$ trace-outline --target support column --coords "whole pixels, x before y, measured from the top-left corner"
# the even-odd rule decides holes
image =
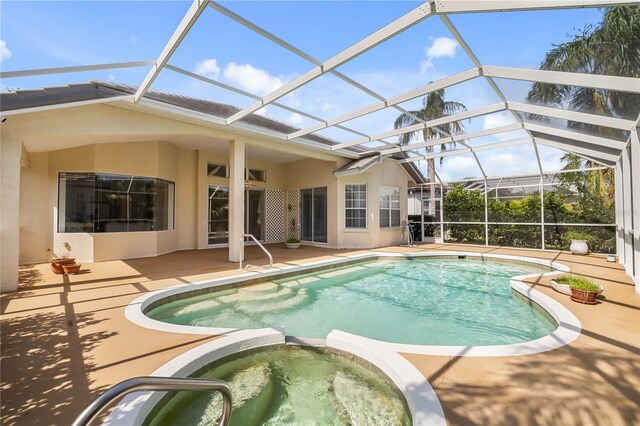
[[[4,293],[16,291],[18,287],[18,282],[20,219],[19,215],[20,195],[20,169],[21,143],[19,139],[3,135],[0,145],[0,292]],[[2,123],[2,131],[8,133],[6,127],[9,123]]]
[[[244,259],[242,237],[244,233],[245,225],[245,209],[244,205],[245,191],[245,144],[244,140],[236,140],[230,141],[230,164],[229,187],[229,261],[234,262],[239,262]]]

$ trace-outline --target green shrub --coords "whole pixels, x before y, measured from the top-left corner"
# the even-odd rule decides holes
[[[585,278],[572,275],[565,275],[555,279],[556,282],[560,284],[564,284],[568,285],[572,288],[579,290],[588,291],[597,291],[601,288],[596,283],[591,280]]]
[[[290,238],[286,240],[286,243],[292,244],[296,244],[300,243],[300,240],[298,238],[294,237],[290,237]]]

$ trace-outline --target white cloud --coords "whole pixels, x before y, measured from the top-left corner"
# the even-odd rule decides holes
[[[480,177],[481,175],[476,162],[474,158],[460,155],[457,155],[446,158],[441,167],[441,171],[437,172],[441,175],[441,179],[447,179],[446,177],[457,179],[467,177]]]
[[[224,77],[229,80],[237,84],[241,88],[257,95],[265,95],[279,88],[284,85],[284,78],[281,76],[274,76],[262,69],[256,68],[249,64],[245,64],[239,65],[231,61],[224,69]]]
[[[434,67],[433,62],[434,59],[444,57],[448,57],[452,58],[455,57],[457,47],[459,46],[456,40],[448,37],[438,37],[433,40],[431,45],[424,50],[427,57],[425,60],[421,62],[421,72],[424,73],[429,69]]]
[[[303,120],[303,118],[300,114],[296,113],[293,113],[287,117],[287,122],[288,122],[294,125],[298,125],[302,124]]]
[[[6,43],[4,40],[0,40],[0,62],[4,61],[8,59],[12,56],[12,52],[7,48]]]
[[[321,105],[320,110],[323,112],[327,112],[332,109],[332,105],[327,101],[326,101]]]
[[[255,111],[254,114],[256,114],[262,116],[266,116],[267,112],[267,107],[265,106]]]
[[[112,81],[116,81],[116,77],[112,74],[109,74],[108,77],[109,80]]]
[[[139,40],[140,39],[136,36],[130,35],[129,38],[130,43],[134,44],[138,42]]]
[[[503,111],[503,112],[491,114],[484,117],[483,128],[486,130],[507,125],[512,124],[516,122],[512,114],[507,111]],[[500,140],[508,140],[513,138],[513,132],[506,132],[493,135]]]
[[[195,69],[195,73],[204,76],[213,80],[217,80],[218,77],[221,70],[220,66],[217,63],[216,59],[207,59],[197,62]]]

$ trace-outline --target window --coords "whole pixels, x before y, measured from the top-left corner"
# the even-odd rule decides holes
[[[209,163],[207,165],[207,175],[211,177],[215,177],[228,178],[228,166],[223,164]]]
[[[399,188],[382,186],[380,189],[380,228],[392,228],[400,226],[400,193]]]
[[[86,232],[128,232],[170,230],[174,228],[174,199],[175,183],[164,180],[146,177],[87,173],[59,173],[58,231],[63,233]]]
[[[247,180],[251,181],[266,182],[266,174],[265,170],[253,169],[246,169],[247,176],[246,177]]]
[[[366,217],[367,211],[367,188],[366,184],[347,184],[345,187],[345,228],[367,228],[367,223]]]

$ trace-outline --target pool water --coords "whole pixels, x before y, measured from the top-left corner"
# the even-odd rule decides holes
[[[558,326],[553,320],[531,304],[512,293],[509,283],[512,276],[548,272],[548,268],[491,261],[463,259],[417,259],[413,260],[377,260],[279,280],[255,286],[217,292],[170,302],[146,312],[149,317],[173,324],[230,328],[257,328],[284,326],[287,335],[322,338],[335,329],[389,342],[431,345],[495,345],[525,342],[550,334]]]
[[[268,425],[410,425],[411,421],[403,398],[399,391],[387,381],[363,366],[342,356],[316,349],[292,347],[280,347],[252,353],[230,361],[221,360],[196,373],[194,377],[217,378],[227,381],[231,386],[234,407],[230,424],[239,426]],[[222,412],[222,397],[218,394],[181,392],[169,394],[143,423],[148,426],[181,425],[216,425]]]

